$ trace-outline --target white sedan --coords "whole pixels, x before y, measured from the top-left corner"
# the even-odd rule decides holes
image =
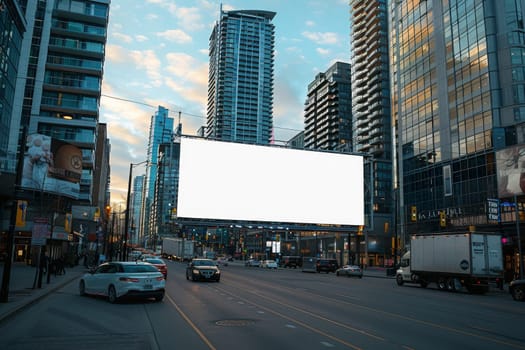
[[[79,283],[79,291],[80,295],[84,295],[88,294],[99,295],[108,297],[109,302],[114,303],[120,298],[127,296],[132,297],[136,297],[153,298],[157,301],[161,301],[165,293],[165,279],[163,274],[152,264],[145,262],[107,262],[98,266],[95,270],[83,275]]]
[[[264,260],[260,266],[264,268],[278,269],[278,265],[275,260]]]

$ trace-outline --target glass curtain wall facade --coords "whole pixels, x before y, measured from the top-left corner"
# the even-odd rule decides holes
[[[154,213],[156,233],[154,238],[154,242],[160,243],[163,237],[169,236],[173,236],[179,233],[179,228],[176,222],[177,214],[177,202],[179,171],[180,149],[180,141],[161,144],[159,150],[159,163],[157,176],[155,202],[153,206]]]
[[[169,116],[169,110],[159,105],[157,112],[151,118],[148,147],[147,152],[147,160],[146,177],[144,187],[145,193],[143,197],[145,201],[143,209],[144,235],[151,241],[151,237],[158,228],[154,226],[156,221],[154,212],[151,205],[155,202],[155,189],[157,177],[159,155],[159,148],[161,144],[172,142],[174,131],[174,119]]]
[[[305,122],[304,143],[304,148],[331,150],[344,149],[350,152],[351,148],[351,106],[350,77],[350,67],[349,63],[337,62],[324,73],[319,73],[313,82],[309,84],[305,106],[304,118]]]
[[[438,1],[405,1],[392,3],[392,46],[393,116],[397,133],[397,171],[400,195],[400,223],[406,243],[410,234],[418,232],[441,232],[477,230],[498,232],[515,237],[511,240],[516,244],[516,216],[505,221],[503,205],[501,221],[489,221],[487,214],[487,199],[497,199],[508,204],[509,211],[515,211],[513,204],[516,198],[498,198],[496,151],[515,145],[523,145],[525,73],[525,39],[523,18],[524,0],[490,1],[459,0],[455,1]],[[518,196],[517,200],[520,207],[522,199]]]
[[[23,16],[22,8],[18,1],[11,0],[7,0],[2,3],[3,9],[0,13],[0,174],[10,173],[14,176],[16,169],[16,157],[19,145],[20,131],[20,122],[19,117],[14,119],[13,114],[15,100],[15,90],[17,83],[18,65],[21,54],[22,38],[26,29],[26,23]],[[5,194],[1,190],[0,195]]]
[[[270,22],[275,17],[275,12],[253,10],[237,11],[225,11],[221,10],[220,19],[214,28],[210,37],[209,50],[210,63],[209,69],[207,117],[205,136],[221,140],[262,144],[267,144],[271,142],[273,123],[274,50],[274,25]]]
[[[352,123],[353,151],[365,155],[365,234],[361,239],[365,239],[369,260],[365,263],[377,265],[390,264],[392,256],[392,242],[396,234],[393,214],[394,210],[392,170],[392,147],[389,39],[389,28],[387,0],[350,0],[350,30],[352,91]]]

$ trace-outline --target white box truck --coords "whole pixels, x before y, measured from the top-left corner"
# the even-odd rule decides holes
[[[183,261],[187,261],[191,260],[194,256],[195,252],[195,243],[194,241],[181,238],[170,238],[164,237],[162,243],[162,256],[170,259]]]
[[[493,233],[469,233],[419,234],[411,236],[410,250],[402,256],[400,266],[396,272],[396,279],[398,286],[407,283],[415,283],[425,288],[429,283],[436,283],[439,290],[459,291],[464,286],[470,293],[484,293],[488,291],[490,281],[494,281],[503,277],[503,261],[501,235]]]

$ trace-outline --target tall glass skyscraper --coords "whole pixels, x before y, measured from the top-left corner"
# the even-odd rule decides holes
[[[162,143],[172,143],[174,134],[174,119],[169,116],[169,110],[159,105],[157,112],[151,118],[148,147],[147,152],[147,161],[148,161],[144,186],[145,194],[143,198],[145,202],[142,222],[144,223],[143,232],[145,238],[154,233],[153,230],[157,229],[154,224],[156,220],[154,216],[155,213],[151,207],[155,200],[155,186],[157,178],[157,172],[159,168],[159,148]]]
[[[351,54],[353,151],[366,155],[365,165],[366,181],[365,213],[367,237],[367,248],[371,262],[375,264],[383,264],[391,255],[393,231],[395,227],[393,220],[394,205],[392,185],[392,147],[389,49],[387,0],[350,0],[350,36]]]
[[[408,242],[408,234],[419,232],[489,230],[516,236],[515,200],[521,208],[524,194],[520,184],[520,175],[514,176],[512,171],[523,169],[522,148],[525,142],[525,29],[523,20],[525,4],[524,0],[489,1],[459,0],[455,1],[393,1],[391,9],[392,17],[392,70],[393,112],[397,141],[397,170],[400,193],[400,223]],[[499,206],[501,213],[500,218],[488,216],[488,199],[508,204]],[[511,154],[501,164],[496,161],[499,155]]]
[[[271,21],[276,16],[274,12],[254,10],[230,11],[221,10],[220,19],[214,28],[210,37],[209,53],[210,57],[209,70],[206,136],[222,140],[250,143],[268,144],[272,138],[273,117],[274,41],[274,26]]]

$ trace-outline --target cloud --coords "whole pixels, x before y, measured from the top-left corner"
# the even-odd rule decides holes
[[[315,26],[315,22],[310,20],[306,21],[305,23],[307,27],[311,27]]]
[[[149,83],[157,87],[162,85],[161,62],[157,57],[153,50],[148,50],[142,51],[134,50],[129,52],[129,56],[135,64],[137,69],[145,70],[150,80]]]
[[[340,40],[338,34],[333,32],[312,32],[306,31],[302,33],[304,37],[316,43],[316,44],[323,45],[337,44]]]
[[[173,30],[169,30],[162,32],[157,33],[156,35],[169,41],[174,42],[181,44],[183,44],[191,42],[192,40],[191,36],[190,36],[183,31],[178,29],[171,29]]]
[[[208,75],[208,62],[202,62],[187,54],[183,53],[168,53],[166,56],[168,63],[166,70],[177,77],[182,78],[186,81],[204,87],[203,91],[207,91]],[[206,95],[205,93],[201,95]]]
[[[147,41],[149,40],[147,36],[141,35],[137,35],[136,34],[135,39],[137,42],[142,42]]]
[[[203,29],[206,26],[202,22],[202,18],[199,9],[194,7],[190,7],[188,8],[178,8],[175,14],[179,21],[180,26],[185,29],[194,31]]]
[[[106,61],[121,62],[126,62],[127,60],[127,50],[122,47],[123,46],[109,44],[107,46],[106,44],[105,59]]]
[[[316,51],[321,55],[326,56],[330,54],[331,52],[330,50],[321,48],[317,48]]]
[[[112,33],[112,38],[114,38],[125,43],[131,43],[133,40],[131,36],[124,34],[116,32],[117,33]]]

